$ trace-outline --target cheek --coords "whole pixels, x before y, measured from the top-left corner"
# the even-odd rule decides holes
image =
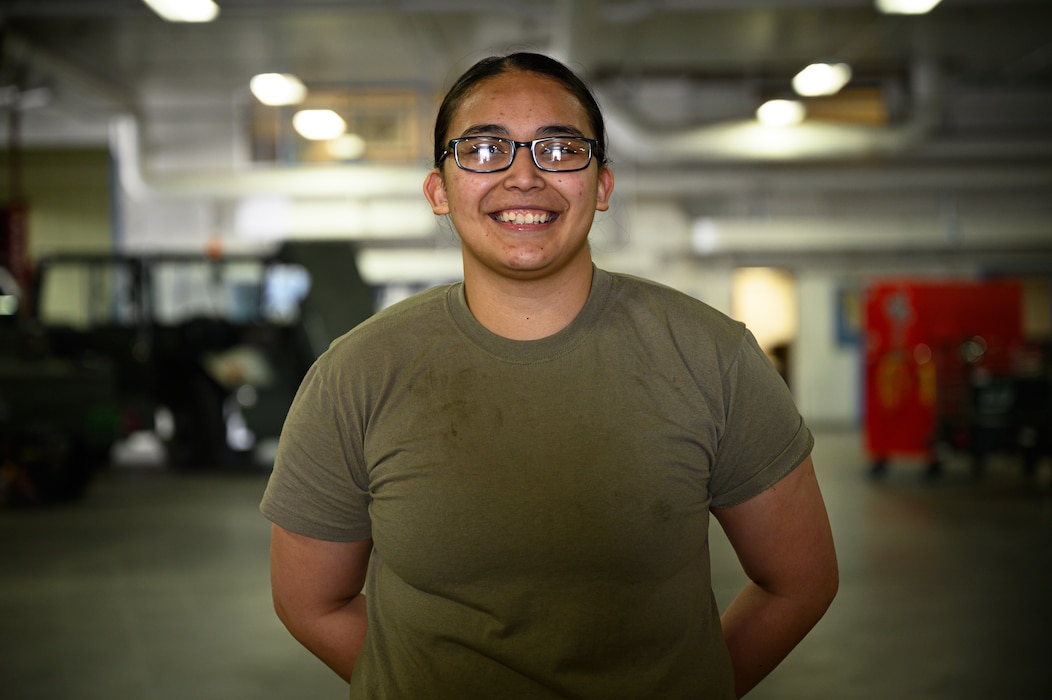
[[[450,212],[466,210],[472,202],[477,202],[477,195],[467,183],[463,182],[456,182],[450,189],[448,194],[449,198]]]
[[[458,177],[454,180],[452,186],[457,195],[458,199],[463,202],[468,201],[476,201],[488,192],[494,188],[494,183],[483,175],[460,172]]]
[[[574,190],[574,197],[581,200],[586,200],[593,203],[597,197],[597,187],[592,183],[585,182],[583,183],[577,183],[577,184]]]
[[[591,189],[587,183],[577,179],[568,180],[561,177],[556,181],[558,187],[569,197],[575,199],[591,195]]]

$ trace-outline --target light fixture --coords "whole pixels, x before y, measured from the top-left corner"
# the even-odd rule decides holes
[[[797,100],[773,99],[766,102],[757,109],[756,116],[759,122],[765,126],[778,127],[792,126],[801,123],[805,117],[806,111],[803,104]]]
[[[346,133],[330,141],[327,147],[329,155],[338,160],[356,160],[360,158],[364,155],[367,148],[367,143],[360,135],[352,133]]]
[[[802,96],[825,96],[835,94],[849,82],[851,77],[851,68],[845,63],[813,63],[802,70],[792,79],[792,84],[796,93]]]
[[[310,140],[330,140],[342,136],[346,130],[346,122],[337,114],[331,110],[325,109],[299,110],[293,117],[292,123],[295,130],[303,137]]]
[[[12,295],[8,295],[0,293],[0,316],[13,316],[17,313],[19,305],[18,297]]]
[[[147,5],[166,21],[175,22],[210,22],[218,16],[220,8],[213,0],[143,0]]]
[[[942,0],[875,0],[876,7],[881,12],[887,14],[924,14],[929,12]]]
[[[307,90],[303,83],[294,75],[279,73],[262,73],[254,76],[250,81],[250,90],[257,99],[264,104],[272,106],[299,104],[304,100],[307,94]]]

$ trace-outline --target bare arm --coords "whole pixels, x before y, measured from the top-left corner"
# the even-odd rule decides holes
[[[737,696],[742,697],[778,665],[821,618],[835,596],[839,584],[837,563],[829,522],[812,463],[809,456],[794,470],[771,488],[749,501],[730,508],[713,510],[751,581],[738,595],[721,617],[723,631],[733,662]]]
[[[372,546],[372,540],[344,543],[312,539],[272,525],[271,542],[271,583],[275,609],[279,618],[293,636],[305,647],[348,682],[363,642],[367,626],[365,599],[361,594]]]

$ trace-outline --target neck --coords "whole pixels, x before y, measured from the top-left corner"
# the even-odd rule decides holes
[[[589,295],[592,279],[592,262],[587,255],[583,260],[552,276],[536,279],[517,280],[465,269],[465,293],[470,311],[485,328],[498,335],[515,340],[535,340],[555,334],[570,324],[585,305]]]

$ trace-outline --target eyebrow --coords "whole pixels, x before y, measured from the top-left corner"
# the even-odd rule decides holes
[[[505,126],[497,124],[476,124],[468,127],[461,133],[461,137],[483,135],[493,135],[507,138],[510,132]],[[585,137],[583,132],[576,127],[562,124],[553,124],[538,128],[535,133],[537,138],[560,135]]]

